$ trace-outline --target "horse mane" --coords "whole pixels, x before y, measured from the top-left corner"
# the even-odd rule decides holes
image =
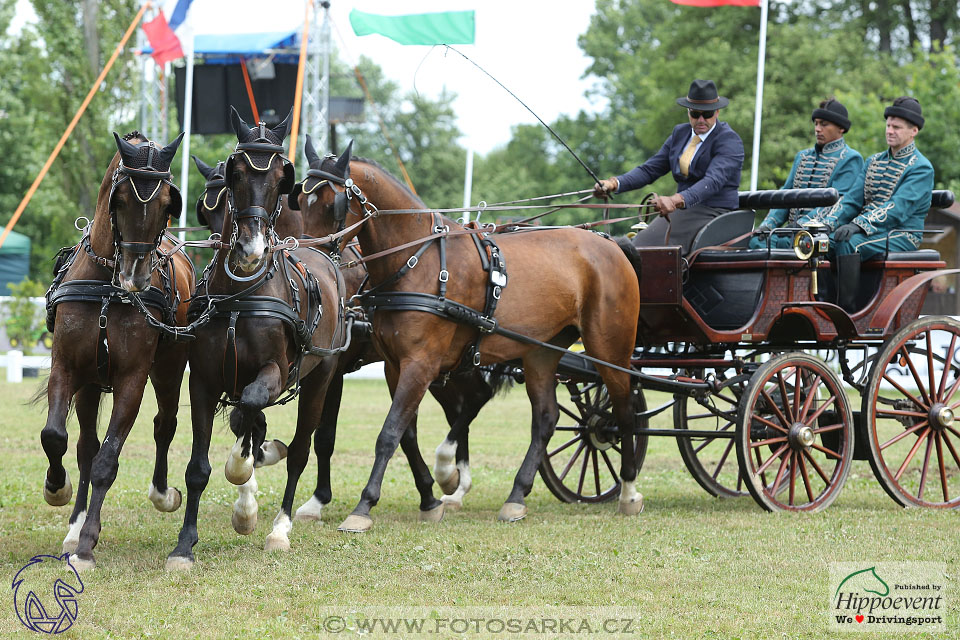
[[[411,190],[408,185],[396,177],[375,160],[359,156],[351,157],[351,161],[366,164],[384,175],[391,181],[393,185],[405,191],[419,206],[419,208],[428,208],[420,197]],[[330,172],[334,171],[336,163],[336,157],[325,157],[321,165],[321,169]]]

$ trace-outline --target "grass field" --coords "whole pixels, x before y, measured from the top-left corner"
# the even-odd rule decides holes
[[[175,544],[183,513],[157,513],[146,498],[153,462],[152,417],[156,409],[150,390],[120,460],[119,478],[106,499],[96,570],[85,574],[77,621],[64,637],[263,638],[318,637],[328,616],[365,608],[426,607],[450,612],[483,610],[525,620],[544,613],[568,619],[605,608],[633,621],[624,637],[821,638],[836,634],[829,628],[830,562],[945,562],[948,637],[958,636],[956,577],[960,543],[957,513],[900,509],[878,487],[867,462],[856,462],[840,498],[822,514],[766,514],[751,499],[721,500],[707,496],[687,473],[672,439],[654,438],[638,482],[646,500],[646,512],[634,518],[617,517],[614,505],[560,504],[538,479],[527,501],[531,515],[509,526],[494,521],[529,440],[529,410],[522,388],[496,400],[483,410],[471,433],[473,487],[462,510],[434,526],[417,523],[417,495],[401,452],[390,462],[370,533],[355,535],[337,533],[336,527],[355,505],[372,463],[374,442],[389,403],[384,382],[353,380],[347,382],[333,470],[334,497],[321,523],[294,523],[290,553],[266,554],[262,545],[278,508],[286,473],[282,465],[258,471],[260,522],[252,536],[238,536],[229,524],[236,491],[221,472],[233,437],[218,419],[211,451],[212,476],[201,505],[196,568],[185,574],[164,572],[164,560]],[[47,462],[38,440],[47,408],[24,404],[37,388],[30,381],[17,385],[0,382],[0,540],[0,574],[9,580],[35,554],[59,554],[71,507],[48,507],[40,494]],[[420,449],[430,465],[446,427],[439,406],[429,397],[420,409]],[[187,394],[184,388],[179,432],[170,455],[171,484],[181,488],[191,443]],[[294,408],[268,409],[269,435],[288,441],[292,434]],[[7,590],[6,613],[0,616],[0,637],[32,637],[14,615],[13,592]],[[296,507],[308,498],[316,482],[314,456],[299,485]],[[76,487],[76,422],[71,417],[67,466]],[[488,630],[442,633],[433,637],[511,637]],[[670,426],[669,417],[660,417],[656,426]],[[648,404],[665,399],[653,393]]]

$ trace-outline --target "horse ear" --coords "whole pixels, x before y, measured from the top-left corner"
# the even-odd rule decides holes
[[[196,155],[191,155],[191,157],[194,161],[198,169],[205,179],[209,181],[214,173],[214,169],[206,164],[200,159]]]
[[[121,158],[128,157],[132,157],[136,156],[138,152],[136,147],[122,138],[115,132],[113,132],[116,142],[118,150],[121,154]]]
[[[239,140],[248,132],[251,127],[245,122],[244,122],[235,108],[231,104],[230,108],[231,112],[231,124]]]
[[[289,133],[290,125],[293,112],[292,106],[286,118],[275,127],[270,130],[279,137],[281,141],[285,139]]]
[[[304,149],[310,168],[314,168],[319,169],[322,163],[322,161],[315,149],[310,135],[306,133],[306,140]]]
[[[353,140],[351,140],[348,144],[345,150],[339,157],[336,164],[336,170],[341,176],[345,178],[349,177],[349,165],[351,157]]]
[[[160,154],[161,166],[169,167],[176,153],[185,134],[183,131],[177,138],[161,149]]]

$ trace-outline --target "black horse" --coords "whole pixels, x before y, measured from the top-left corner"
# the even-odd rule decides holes
[[[219,401],[233,406],[229,424],[238,437],[224,469],[227,479],[241,487],[241,496],[234,508],[233,523],[238,533],[252,533],[257,512],[254,466],[266,436],[265,408],[300,395],[296,431],[287,451],[287,482],[280,511],[264,544],[267,550],[288,550],[294,492],[309,455],[310,439],[318,421],[348,333],[342,301],[344,290],[338,269],[327,255],[317,250],[273,250],[279,240],[275,232],[280,212],[280,196],[290,191],[294,183],[293,167],[284,156],[283,141],[288,132],[288,118],[272,129],[262,123],[250,128],[233,109],[230,117],[239,142],[224,168],[226,214],[220,231],[224,241],[207,268],[191,304],[191,316],[198,325],[190,359],[190,389],[194,437],[193,452],[186,471],[187,509],[177,545],[167,559],[167,569],[190,568],[194,562],[192,548],[197,542],[197,510],[210,473],[208,454],[213,419]]]

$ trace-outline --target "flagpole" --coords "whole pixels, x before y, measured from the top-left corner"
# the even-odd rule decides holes
[[[758,177],[761,124],[761,117],[763,96],[766,32],[768,13],[768,0],[760,0],[761,13],[757,74],[757,83],[753,141],[751,172],[751,191],[756,191],[758,187]]]
[[[185,26],[186,44],[188,49],[186,53],[186,63],[184,101],[184,129],[185,135],[181,152],[182,164],[181,187],[184,193],[189,193],[188,185],[190,154],[190,143],[192,124],[192,112],[194,65],[194,32],[191,20],[187,19]],[[186,226],[186,217],[189,198],[182,198],[182,209],[179,224],[182,228]],[[181,241],[185,241],[185,232],[180,230],[179,235]]]

